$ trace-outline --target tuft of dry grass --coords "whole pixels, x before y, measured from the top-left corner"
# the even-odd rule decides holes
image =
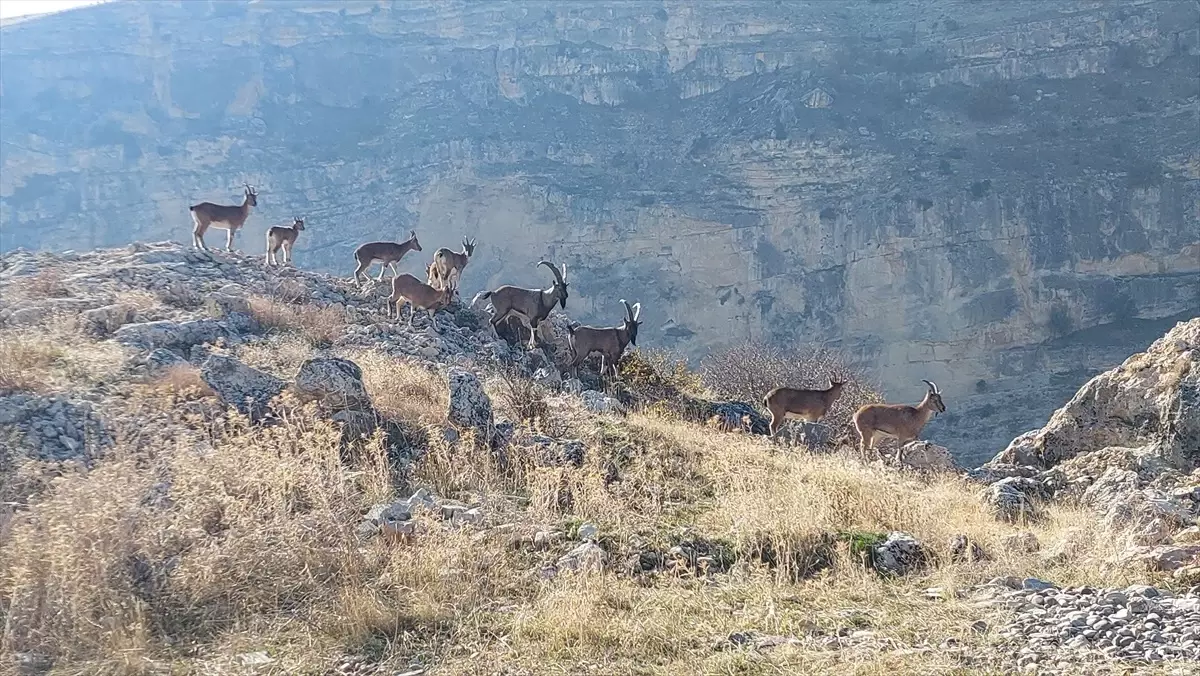
[[[195,397],[204,398],[217,396],[203,379],[199,368],[191,364],[173,364],[145,385],[151,394],[188,398]]]
[[[517,370],[510,368],[499,371],[498,378],[490,379],[484,384],[489,396],[507,417],[516,422],[524,422],[536,424],[547,420],[550,415],[550,408],[547,399],[548,393],[545,387],[521,375]]]
[[[347,316],[344,309],[307,303],[301,304],[291,303],[275,298],[260,296],[249,296],[250,313],[263,328],[269,331],[288,332],[300,335],[315,347],[329,347],[341,336],[347,323]]]
[[[444,377],[435,371],[427,369],[404,358],[391,356],[374,350],[350,350],[341,355],[357,363],[362,370],[364,383],[376,408],[384,417],[422,427],[444,422],[449,400],[449,389]]]
[[[119,346],[106,342],[94,342],[83,335],[72,325],[65,321],[51,323],[36,330],[29,328],[0,329],[0,392],[48,392],[95,384],[112,379],[124,364],[124,350]]]
[[[32,275],[16,279],[10,288],[16,296],[26,300],[33,300],[70,297],[71,293],[69,288],[60,269],[56,267],[49,267],[40,270]]]

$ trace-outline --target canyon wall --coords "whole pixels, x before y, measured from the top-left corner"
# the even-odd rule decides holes
[[[367,239],[400,238],[414,227],[426,252],[404,263],[416,273],[434,249],[473,235],[480,245],[462,283],[465,294],[500,283],[541,284],[540,257],[568,263],[573,292],[568,312],[584,321],[617,322],[622,296],[645,306],[641,343],[695,356],[747,338],[837,346],[868,368],[893,400],[918,400],[926,377],[941,384],[949,409],[927,431],[969,463],[990,457],[1014,435],[1038,425],[1089,376],[1144,348],[1177,319],[1200,315],[1200,16],[1194,2],[750,1],[598,1],[160,2],[116,2],[13,23],[0,29],[0,248],[80,249],[139,240],[190,239],[189,203],[239,200],[242,182],[259,186],[260,204],[237,241],[243,251],[261,253],[265,228],[304,214],[309,221],[295,252],[298,265],[350,275],[352,248]]]

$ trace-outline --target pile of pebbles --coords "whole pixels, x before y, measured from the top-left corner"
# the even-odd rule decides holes
[[[1100,589],[1089,587],[1055,588],[1030,588],[1001,592],[993,600],[1016,611],[1015,617],[998,632],[1008,643],[1021,645],[1010,654],[1021,673],[1046,673],[1048,669],[1081,662],[1128,661],[1155,663],[1174,661],[1200,662],[1200,587],[1195,587],[1180,596],[1163,592],[1152,586],[1139,585],[1123,589]]]
[[[64,397],[14,394],[0,397],[0,442],[39,460],[56,461],[91,458],[98,449],[109,444],[111,440],[90,402],[70,400]]]

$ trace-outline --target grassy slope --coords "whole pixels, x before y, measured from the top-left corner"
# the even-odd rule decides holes
[[[369,349],[345,354],[359,363],[380,412],[417,430],[428,427],[429,450],[413,468],[411,481],[442,496],[481,503],[488,517],[486,529],[454,530],[430,520],[411,542],[359,541],[354,530],[369,505],[395,498],[396,478],[377,439],[342,459],[336,430],[300,408],[281,426],[263,430],[224,416],[192,367],[177,368],[151,382],[132,382],[121,375],[122,348],[82,336],[64,321],[39,331],[0,329],[0,377],[9,388],[69,393],[103,384],[108,404],[125,415],[117,447],[87,473],[25,461],[5,469],[0,499],[23,507],[0,515],[0,654],[34,653],[53,657],[56,673],[231,673],[245,671],[236,655],[265,649],[276,661],[259,672],[324,673],[353,654],[400,672],[411,663],[435,666],[435,674],[612,673],[987,673],[996,668],[989,651],[995,635],[971,631],[974,620],[1000,621],[999,611],[960,600],[929,601],[920,593],[928,587],[960,588],[999,575],[1037,576],[1065,584],[1124,584],[1127,574],[1100,565],[1123,544],[1079,510],[1051,506],[1048,520],[1030,528],[1044,545],[1042,554],[1006,554],[1000,539],[1020,529],[995,522],[978,502],[978,489],[955,477],[921,479],[862,462],[845,453],[817,455],[647,412],[621,417],[592,417],[570,398],[549,397],[547,417],[524,425],[587,443],[584,468],[538,468],[526,457],[504,474],[485,453],[439,441],[447,393],[441,379],[410,363]],[[236,356],[286,377],[325,341],[339,319],[312,308],[285,312],[259,302],[255,309],[272,329],[271,343],[241,347]],[[843,544],[829,545],[829,532],[910,532],[937,551],[939,562],[924,573],[886,580],[862,567]],[[740,554],[727,571],[630,574],[625,560],[697,538]],[[541,578],[537,572],[573,547],[569,534],[582,519],[598,524],[611,564],[605,574]],[[717,639],[745,630],[798,637],[799,643],[766,651],[713,649]],[[960,532],[982,543],[997,560],[971,564],[950,563],[947,540]],[[491,382],[501,416],[529,409]],[[834,650],[827,638],[841,629],[875,632]],[[568,539],[543,546],[532,541],[536,530],[568,532]],[[774,566],[755,560],[764,549],[774,552]],[[620,481],[606,484],[616,466]]]

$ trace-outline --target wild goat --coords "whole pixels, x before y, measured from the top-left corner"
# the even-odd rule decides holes
[[[232,244],[236,231],[243,226],[250,212],[250,208],[257,206],[257,194],[250,185],[246,183],[243,202],[240,206],[220,205],[209,202],[203,202],[189,207],[194,224],[193,233],[193,246],[204,250],[208,250],[203,238],[208,228],[227,229],[227,251],[233,251]]]
[[[432,325],[436,328],[436,311],[449,305],[451,293],[450,289],[440,289],[422,282],[412,274],[403,273],[392,278],[392,293],[388,300],[388,317],[391,318],[391,308],[395,307],[395,319],[401,319],[403,306],[412,305],[409,321],[409,326],[413,326],[413,318],[417,309],[422,309],[428,312]]]
[[[764,397],[763,402],[771,415],[770,434],[775,435],[789,416],[810,422],[817,422],[823,417],[840,395],[846,382],[830,379],[830,386],[823,390],[809,390],[778,387],[773,389]]]
[[[422,251],[414,230],[410,232],[410,238],[402,243],[381,241],[364,243],[355,250],[354,257],[358,264],[354,273],[354,280],[359,283],[369,276],[363,274],[375,261],[379,261],[381,265],[380,274],[376,281],[381,282],[386,268],[390,267],[393,273],[393,280],[399,274],[395,266],[405,254],[412,250]]]
[[[635,303],[632,307],[622,298],[620,302],[625,306],[626,316],[621,326],[600,328],[575,324],[568,325],[569,343],[573,353],[571,367],[577,376],[578,367],[590,354],[598,352],[602,358],[600,372],[602,376],[607,368],[611,369],[613,376],[617,376],[617,364],[626,347],[631,344],[636,346],[637,333],[641,322],[639,320],[641,308],[640,303]]]
[[[304,218],[293,218],[292,226],[272,226],[267,233],[267,242],[266,265],[270,266],[278,264],[276,256],[281,248],[283,252],[284,265],[292,263],[292,248],[298,237],[300,231],[304,230]]]
[[[853,423],[861,438],[860,450],[864,453],[874,447],[875,435],[880,434],[896,438],[901,445],[917,439],[920,432],[932,416],[946,411],[940,392],[935,383],[923,379],[929,388],[922,401],[916,406],[901,404],[868,404],[859,408],[853,416]],[[897,460],[902,460],[898,449]]]
[[[559,303],[564,310],[568,296],[568,284],[565,280],[566,264],[562,265],[561,273],[548,261],[542,260],[536,265],[548,267],[556,277],[553,286],[547,290],[521,288],[509,285],[502,286],[492,291],[480,292],[471,302],[472,307],[481,299],[490,299],[494,313],[491,322],[494,328],[510,317],[516,317],[531,330],[529,345],[531,349],[535,347],[535,337],[539,324],[546,319],[555,304]]]
[[[456,252],[444,247],[437,249],[434,254],[432,266],[436,269],[436,276],[440,283],[446,284],[456,292],[461,275],[474,251],[475,247],[475,240],[463,237],[463,248],[462,252]],[[435,278],[432,273],[429,278]]]

